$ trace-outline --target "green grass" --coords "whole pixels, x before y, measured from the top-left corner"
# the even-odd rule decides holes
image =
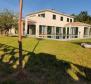
[[[23,38],[23,67],[30,73],[29,77],[31,78],[26,81],[29,83],[31,80],[32,84],[78,84],[90,84],[91,82],[90,80],[89,82],[91,75],[91,49],[86,49],[80,46],[80,43],[85,42],[91,42],[91,39],[80,40],[68,41],[61,41],[47,40],[31,38]],[[9,73],[13,73],[13,69],[14,71],[17,67],[19,63],[18,62],[18,38],[16,37],[0,37],[0,59],[1,57],[0,66],[1,66],[0,71],[1,78],[0,76],[1,79],[3,75],[7,80],[7,75],[9,75]],[[8,68],[7,69],[7,70],[4,69]],[[14,79],[13,79],[13,80],[17,81]],[[26,84],[26,82],[25,80],[25,84]],[[11,69],[12,67],[12,71]],[[8,82],[7,84],[9,84]]]

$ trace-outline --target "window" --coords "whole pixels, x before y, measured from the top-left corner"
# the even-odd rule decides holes
[[[69,18],[67,18],[67,22],[69,22]]]
[[[45,26],[44,25],[40,25],[39,28],[39,35],[44,35],[45,33]]]
[[[53,19],[55,20],[56,19],[56,15],[53,15]]]
[[[72,36],[72,38],[77,38],[78,36],[78,27],[71,27],[71,29],[70,33]]]
[[[56,36],[57,34],[56,39],[59,39],[61,36],[61,27],[56,27]]]
[[[63,17],[61,17],[60,20],[63,21]]]
[[[47,32],[48,38],[51,38],[52,31],[52,27],[50,26],[47,27]]]
[[[84,35],[88,35],[88,29],[89,31],[88,27],[84,27]]]
[[[41,17],[45,18],[45,13],[41,14],[38,14],[39,17]]]
[[[70,19],[70,22],[72,22],[72,19]]]

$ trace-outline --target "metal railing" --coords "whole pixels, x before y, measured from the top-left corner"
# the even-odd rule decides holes
[[[40,38],[50,38],[54,39],[52,38],[57,39],[66,39],[75,38],[79,38],[79,36],[77,35],[73,35],[69,34],[71,35],[39,35]]]
[[[84,38],[91,38],[91,35],[84,35]]]

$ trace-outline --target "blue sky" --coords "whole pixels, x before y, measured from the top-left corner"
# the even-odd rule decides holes
[[[88,12],[91,16],[91,5],[90,7],[91,3],[91,0],[23,0],[24,4],[23,2],[23,16],[24,16],[30,13],[31,12],[39,10],[48,9],[54,9],[60,12],[63,12],[69,14],[73,14],[73,13],[77,14],[81,11],[88,11]],[[19,12],[19,0],[0,0],[0,10],[4,9],[8,8],[6,9],[14,10],[15,12]]]

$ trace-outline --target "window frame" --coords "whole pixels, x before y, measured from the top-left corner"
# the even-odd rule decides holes
[[[63,21],[63,16],[61,16],[60,19],[60,21]]]
[[[56,15],[54,13],[52,19],[55,20],[56,20]]]
[[[42,14],[38,14],[38,17],[42,17],[45,18],[45,13],[40,13]]]
[[[73,22],[72,18],[71,20],[70,18],[70,22]]]
[[[69,20],[71,19],[67,18],[67,22],[71,21]]]

